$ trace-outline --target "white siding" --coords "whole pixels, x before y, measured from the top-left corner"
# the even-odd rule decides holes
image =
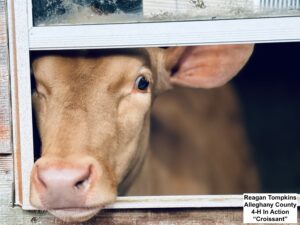
[[[178,17],[181,13],[183,17],[190,16],[188,17],[199,16],[219,15],[226,14],[233,15],[236,13],[240,13],[241,10],[245,12],[246,11],[255,11],[254,5],[254,0],[166,0],[162,1],[156,0],[143,0],[144,15],[151,17],[158,15],[164,16],[170,16],[168,13],[172,15]]]

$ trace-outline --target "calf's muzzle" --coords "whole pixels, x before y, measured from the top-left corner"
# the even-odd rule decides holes
[[[73,163],[63,163],[59,161],[55,161],[48,163],[42,160],[36,164],[33,173],[33,184],[39,191],[40,197],[43,204],[46,208],[51,209],[56,209],[69,208],[80,207],[85,204],[85,200],[87,199],[89,192],[93,187],[93,183],[97,181],[96,170],[95,172],[96,167],[92,163],[83,165],[77,162]]]

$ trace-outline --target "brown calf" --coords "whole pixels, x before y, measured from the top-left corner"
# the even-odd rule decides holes
[[[56,216],[66,221],[83,221],[92,217],[106,205],[114,201],[118,192],[137,195],[156,194],[199,194],[222,193],[241,193],[245,191],[255,191],[257,186],[256,173],[248,154],[242,126],[239,120],[237,103],[231,89],[227,87],[210,91],[185,89],[181,88],[161,96],[154,108],[155,123],[153,129],[162,128],[153,137],[153,151],[149,151],[150,111],[152,103],[156,96],[177,85],[208,88],[223,85],[240,70],[251,55],[253,45],[225,45],[221,46],[180,47],[165,49],[156,48],[121,50],[100,50],[87,54],[51,53],[37,57],[33,62],[32,67],[36,82],[36,89],[33,95],[33,99],[42,145],[42,157],[35,163],[31,177],[31,202],[35,207],[49,211]],[[169,139],[160,138],[162,133],[168,133]]]

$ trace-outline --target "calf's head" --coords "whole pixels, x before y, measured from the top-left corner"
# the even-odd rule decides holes
[[[117,50],[102,50],[88,54],[51,53],[37,57],[32,64],[32,68],[36,83],[36,88],[32,97],[42,144],[41,158],[35,162],[31,176],[30,200],[32,205],[40,209],[48,210],[56,216],[66,221],[83,221],[89,219],[105,206],[114,201],[118,192],[125,188],[139,168],[147,151],[149,128],[149,117],[151,104],[155,96],[175,85],[181,85],[197,87],[213,87],[221,85],[238,72],[250,56],[253,45],[229,46],[183,47],[164,49],[157,48],[145,49]]]

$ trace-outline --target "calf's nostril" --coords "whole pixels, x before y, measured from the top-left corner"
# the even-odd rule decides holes
[[[74,187],[78,190],[86,189],[88,185],[89,181],[89,179],[85,179],[85,180],[78,181],[77,184],[76,182]]]
[[[89,186],[91,178],[92,166],[89,166],[88,169],[84,175],[74,184],[74,188],[78,190],[86,190]]]

